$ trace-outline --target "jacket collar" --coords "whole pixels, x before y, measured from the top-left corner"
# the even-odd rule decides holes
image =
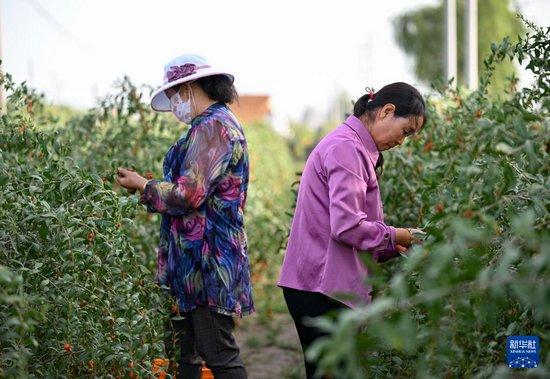
[[[363,124],[360,119],[352,115],[345,120],[344,125],[345,125],[353,130],[359,137],[364,146],[373,165],[376,166],[380,154],[372,137],[367,129]]]

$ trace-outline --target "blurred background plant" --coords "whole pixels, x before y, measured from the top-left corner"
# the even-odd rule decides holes
[[[443,58],[444,52],[443,39],[438,37],[443,35],[444,31],[444,6],[443,1],[437,1],[435,5],[421,7],[400,15],[394,19],[394,30],[397,43],[413,61],[414,72],[418,78],[429,86],[436,78],[443,77],[444,69]],[[492,43],[500,40],[505,36],[516,36],[525,34],[525,28],[521,21],[516,17],[515,9],[518,5],[508,0],[483,0],[478,2],[478,41],[479,51],[484,53],[488,51]],[[508,77],[517,76],[518,70],[514,61],[502,61],[493,71],[493,78],[487,88],[491,94],[502,94],[509,82]],[[458,72],[459,84],[463,85],[462,78],[466,78],[464,64],[465,60],[464,21],[464,1],[457,1],[457,46],[459,46],[458,55]],[[478,55],[478,66],[483,67],[485,55]]]

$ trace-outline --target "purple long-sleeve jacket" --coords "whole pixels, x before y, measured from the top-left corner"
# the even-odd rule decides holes
[[[358,118],[350,115],[345,122],[321,140],[309,156],[303,172],[299,188],[296,209],[278,285],[306,291],[319,292],[339,300],[352,307],[362,303],[370,303],[370,288],[363,283],[368,271],[360,258],[360,254],[372,254],[375,261],[383,262],[399,255],[395,248],[395,228],[385,224],[381,199],[375,168],[379,153],[371,136]],[[339,297],[340,293],[352,294],[355,299]]]

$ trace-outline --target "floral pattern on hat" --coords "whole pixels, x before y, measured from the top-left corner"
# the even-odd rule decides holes
[[[171,66],[169,71],[167,72],[167,76],[168,82],[171,82],[188,76],[194,74],[197,70],[197,65],[188,63],[183,65],[177,66]]]

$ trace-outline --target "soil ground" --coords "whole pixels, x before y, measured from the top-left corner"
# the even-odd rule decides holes
[[[300,379],[305,378],[305,374],[302,351],[293,321],[287,312],[274,313],[272,319],[267,321],[256,313],[239,320],[235,333],[235,337],[241,349],[241,355],[250,379]]]

